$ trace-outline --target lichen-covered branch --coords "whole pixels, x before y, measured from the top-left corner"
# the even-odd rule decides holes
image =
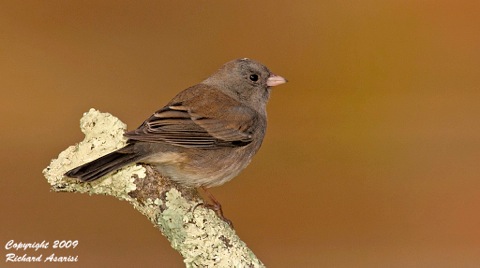
[[[196,206],[203,202],[197,191],[193,189],[180,186],[163,177],[148,165],[132,164],[108,175],[101,179],[88,183],[62,176],[66,171],[83,164],[124,146],[127,140],[122,136],[127,126],[114,116],[93,109],[85,113],[80,122],[82,131],[85,135],[84,141],[63,151],[43,172],[54,192],[73,192],[110,195],[122,200],[126,200],[137,210],[147,217],[167,238],[171,243],[172,247],[181,254],[187,267],[203,267],[207,266],[232,267],[262,267],[264,266],[239,238],[231,227],[221,219],[212,211],[202,206]]]

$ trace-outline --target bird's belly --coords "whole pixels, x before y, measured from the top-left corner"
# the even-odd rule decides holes
[[[228,148],[220,150],[198,150],[194,152],[190,151],[188,154],[179,152],[171,153],[161,153],[151,156],[144,162],[152,165],[163,175],[180,184],[190,187],[198,187],[202,186],[209,187],[219,186],[232,179],[242,171],[250,162],[252,157],[245,148]]]

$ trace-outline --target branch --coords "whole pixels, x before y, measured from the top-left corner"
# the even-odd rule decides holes
[[[262,263],[236,234],[234,230],[212,211],[198,204],[203,202],[199,194],[195,189],[183,187],[163,177],[148,165],[132,164],[110,174],[99,180],[88,183],[62,176],[68,170],[125,146],[127,140],[122,136],[127,126],[114,116],[92,109],[80,119],[81,130],[85,135],[85,140],[74,146],[71,146],[59,154],[43,172],[53,191],[58,192],[71,192],[110,195],[122,200],[126,200],[137,210],[148,218],[163,234],[171,243],[172,247],[181,254],[187,267],[200,267],[217,265],[223,267],[264,267]]]

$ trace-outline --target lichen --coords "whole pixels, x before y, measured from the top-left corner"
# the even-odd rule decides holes
[[[166,195],[166,205],[167,209],[157,216],[157,223],[169,231],[164,232],[172,243],[172,247],[179,251],[183,255],[185,264],[189,267],[219,266],[220,267],[241,267],[253,260],[255,261],[250,264],[254,267],[263,267],[263,265],[255,258],[253,254],[235,233],[233,229],[229,227],[227,223],[215,216],[213,211],[202,206],[197,206],[183,197],[179,191],[175,189],[171,189]],[[196,207],[192,212],[192,207]]]
[[[116,196],[121,199],[131,199],[127,194],[135,189],[134,176],[141,178],[145,177],[145,169],[139,165],[130,165],[105,176],[101,179],[87,184],[73,179],[65,178],[64,175],[67,171],[82,164],[89,162],[99,157],[125,146],[126,140],[123,135],[126,129],[126,125],[117,118],[108,113],[102,113],[94,109],[90,109],[80,120],[80,127],[85,136],[84,140],[77,144],[69,147],[58,155],[58,159],[53,159],[48,167],[42,171],[54,191],[63,191],[111,195]]]

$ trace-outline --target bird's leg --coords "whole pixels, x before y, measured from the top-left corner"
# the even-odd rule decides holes
[[[213,194],[208,191],[204,186],[199,187],[201,188],[208,197],[210,200],[212,204],[207,203],[201,204],[205,207],[211,209],[215,212],[217,216],[227,223],[232,229],[233,227],[233,223],[227,218],[223,215],[222,207],[221,205],[213,195]]]

